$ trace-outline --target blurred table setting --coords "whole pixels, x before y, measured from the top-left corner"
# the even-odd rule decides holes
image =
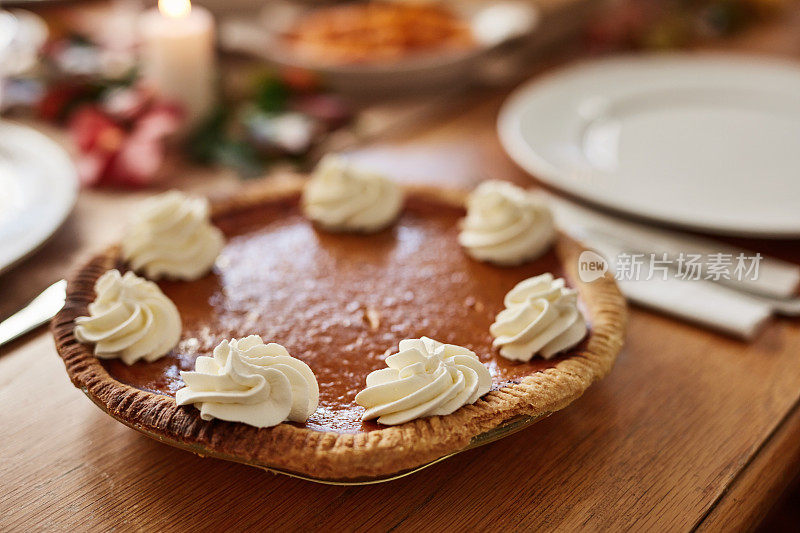
[[[466,528],[733,530],[778,527],[781,511],[772,511],[800,473],[800,168],[800,4],[790,0],[473,0],[462,2],[280,2],[159,0],[45,1],[0,3],[0,326],[0,403],[10,418],[0,453],[5,495],[0,502],[0,530],[126,525],[135,529],[264,524],[295,530],[309,524],[347,529],[461,525]],[[69,384],[44,324],[64,303],[63,280],[88,257],[119,239],[127,216],[148,197],[172,188],[215,198],[309,173],[325,154],[332,153],[402,183],[469,190],[485,179],[506,180],[538,191],[552,209],[558,228],[594,250],[580,275],[613,275],[631,306],[628,340],[612,374],[563,413],[492,445],[433,466],[425,483],[416,475],[372,487],[321,486],[213,459],[204,459],[150,441],[103,415]],[[513,481],[478,502],[470,500],[472,490],[496,476]],[[227,503],[209,512],[205,498]]]

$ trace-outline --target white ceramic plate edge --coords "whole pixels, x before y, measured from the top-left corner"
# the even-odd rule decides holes
[[[41,219],[42,223],[28,229],[24,237],[13,243],[6,252],[0,245],[0,274],[8,270],[37,250],[61,227],[74,207],[79,189],[77,171],[67,153],[51,139],[31,128],[17,123],[0,120],[0,136],[13,134],[17,143],[24,143],[37,152],[37,160],[41,161],[47,175],[47,183],[53,186],[49,197],[53,202],[44,208],[49,209],[48,216]]]
[[[640,63],[653,59],[667,62],[686,58],[742,64],[757,62],[784,67],[800,71],[800,67],[797,63],[781,58],[719,52],[688,53],[668,53],[650,57],[631,54],[614,56],[600,59],[579,61],[537,77],[522,84],[507,97],[498,115],[497,124],[498,137],[503,148],[513,161],[535,179],[550,187],[563,192],[586,203],[645,220],[684,229],[728,236],[780,239],[800,238],[800,228],[779,226],[756,228],[747,228],[703,221],[701,217],[690,219],[653,216],[645,211],[598,191],[587,192],[583,187],[562,179],[559,170],[529,146],[520,133],[525,102],[531,93],[537,91],[542,84],[551,83],[551,79],[561,75],[570,75],[584,68],[595,66],[598,61],[618,65],[624,63]]]

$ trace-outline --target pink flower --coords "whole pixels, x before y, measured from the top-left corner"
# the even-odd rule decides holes
[[[152,95],[141,89],[122,89],[109,94],[102,103],[83,106],[72,115],[69,122],[69,131],[79,151],[77,165],[82,183],[87,186],[104,186],[137,187],[146,186],[154,182],[165,157],[167,137],[177,131],[182,121],[182,112],[174,106],[156,102]]]

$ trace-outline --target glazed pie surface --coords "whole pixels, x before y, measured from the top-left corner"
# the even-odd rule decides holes
[[[131,425],[188,444],[196,444],[240,460],[254,460],[301,473],[336,478],[378,475],[406,469],[463,447],[472,437],[515,416],[550,412],[566,405],[609,369],[623,340],[624,303],[610,278],[583,286],[567,261],[576,260],[581,248],[564,237],[541,259],[516,267],[500,267],[472,260],[457,243],[458,221],[466,214],[460,203],[421,191],[411,192],[396,224],[376,234],[336,234],[317,228],[301,214],[298,187],[288,190],[256,201],[216,209],[213,221],[226,234],[226,244],[212,273],[195,282],[162,281],[158,284],[179,309],[183,323],[182,341],[168,355],[153,363],[139,362],[129,367],[118,360],[96,360],[89,347],[77,343],[71,335],[72,320],[91,302],[93,281],[107,268],[126,268],[115,248],[91,261],[70,285],[67,307],[52,323],[57,343],[73,382],[85,389],[102,408]],[[320,391],[319,409],[303,424],[289,423],[263,429],[215,420],[202,421],[196,408],[174,406],[174,392],[183,386],[179,371],[193,369],[196,357],[209,354],[220,341],[252,334],[283,345],[316,373]],[[448,416],[416,420],[393,428],[360,419],[364,409],[353,401],[371,371],[385,366],[383,358],[397,351],[399,340],[423,336],[463,346],[475,352],[492,373],[493,389],[483,399]],[[584,342],[552,360],[534,358],[528,363],[507,361],[493,349],[489,326],[503,306],[504,295],[521,280],[549,271],[577,289],[591,330]],[[395,445],[404,443],[412,449],[398,454]]]
[[[384,427],[373,421],[361,422],[364,409],[353,401],[369,372],[384,367],[383,358],[396,351],[400,340],[425,336],[471,349],[490,369],[495,389],[542,369],[555,366],[560,358],[519,363],[503,359],[493,349],[489,326],[503,306],[503,297],[519,281],[547,271],[564,276],[553,250],[540,260],[512,268],[493,266],[470,259],[457,243],[458,223],[464,209],[411,197],[397,223],[376,234],[340,234],[315,228],[301,213],[296,196],[264,208],[255,207],[214,220],[225,233],[228,241],[212,273],[195,282],[158,282],[163,291],[179,308],[183,322],[182,342],[169,354],[156,362],[129,366],[116,359],[102,361],[111,376],[137,388],[170,395],[183,386],[179,371],[193,369],[197,355],[208,355],[221,340],[253,334],[285,346],[291,354],[309,364],[320,385],[320,406],[304,425],[315,430],[343,432],[368,431]]]

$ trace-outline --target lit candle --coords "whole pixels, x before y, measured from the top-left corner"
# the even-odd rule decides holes
[[[158,9],[151,9],[142,14],[140,21],[142,77],[146,83],[156,90],[158,94],[167,100],[181,104],[186,112],[187,126],[194,126],[208,114],[215,102],[216,69],[215,64],[214,20],[209,11],[199,6],[192,7],[189,0],[159,0]]]

